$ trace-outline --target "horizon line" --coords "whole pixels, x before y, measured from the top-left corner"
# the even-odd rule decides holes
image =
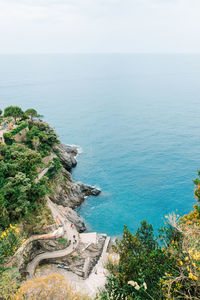
[[[142,55],[200,55],[200,52],[9,52],[7,53],[3,52],[1,53],[0,51],[0,55],[123,55],[127,54]]]

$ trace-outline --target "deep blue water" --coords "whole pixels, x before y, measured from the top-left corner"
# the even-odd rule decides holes
[[[89,229],[115,236],[122,233],[124,223],[134,232],[141,220],[145,219],[157,227],[161,225],[166,214],[176,210],[181,215],[190,211],[194,203],[192,179],[196,178],[200,163],[200,56],[196,55],[34,55],[26,56],[17,56],[0,56],[0,108],[10,105],[20,105],[24,109],[33,107],[45,116],[45,120],[55,127],[63,143],[80,145],[83,151],[78,157],[78,165],[72,172],[74,179],[93,185],[99,186],[102,190],[102,194],[98,197],[88,197],[78,211],[84,218]]]

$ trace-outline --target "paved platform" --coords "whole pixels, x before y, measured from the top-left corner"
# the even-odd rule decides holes
[[[80,237],[81,242],[86,244],[91,243],[97,244],[97,234],[96,232],[93,232],[89,233],[82,233],[79,235]]]

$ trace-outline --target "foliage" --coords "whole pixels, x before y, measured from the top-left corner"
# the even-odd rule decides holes
[[[58,300],[62,299],[73,300],[89,300],[89,297],[83,295],[72,290],[65,277],[55,273],[56,274],[51,274],[45,277],[37,277],[31,280],[26,281],[20,288],[13,298],[13,300],[18,300],[25,299],[29,300],[34,299],[43,300],[41,299],[52,300],[50,299]]]
[[[2,110],[0,108],[0,117],[2,114]]]
[[[0,232],[0,298],[6,299],[10,299],[10,295],[11,296],[16,292],[19,287],[19,273],[17,269],[10,269],[5,267],[6,264],[8,260],[8,257],[10,257],[14,254],[21,244],[22,242],[22,238],[23,238],[20,232],[20,228],[14,225],[10,224],[10,226],[5,230]]]
[[[51,213],[51,211],[48,207],[45,202],[40,200],[40,201],[36,202],[36,207],[34,211],[29,211],[23,219],[23,227],[24,231],[28,237],[29,236],[35,234],[40,234],[44,233],[44,231],[48,230],[49,226],[55,223]]]
[[[53,129],[52,129],[46,124],[42,122],[34,122],[34,124],[30,124],[29,126],[29,130],[26,135],[27,141],[27,145],[33,150],[36,146],[36,139],[37,141],[37,149],[40,153],[42,157],[48,156],[52,151],[53,146],[57,143],[59,142],[55,133]]]
[[[10,117],[8,116],[14,117],[15,121],[18,116],[19,118],[23,116],[24,114],[23,110],[20,107],[16,106],[9,106],[5,108],[4,113],[4,117]]]
[[[21,121],[23,122],[20,122],[19,126],[16,127],[16,128],[9,132],[6,132],[3,134],[5,142],[7,145],[11,145],[15,142],[14,137],[15,135],[27,127],[28,125],[26,121]]]
[[[198,210],[195,204],[194,210],[189,214],[179,219],[175,214],[168,216],[168,221],[173,228],[178,232],[180,237],[178,240],[172,239],[168,245],[167,251],[175,258],[178,271],[175,273],[173,269],[168,273],[166,273],[164,278],[161,281],[165,295],[166,299],[178,298],[185,299],[200,299],[200,236],[199,215]]]
[[[53,149],[53,150],[55,154],[59,157],[60,155],[60,150],[56,148]]]
[[[22,121],[24,122],[21,122],[19,126],[18,126],[10,132],[11,136],[14,136],[15,135],[27,127],[28,125],[26,121]]]
[[[14,254],[21,243],[22,239],[22,237],[20,233],[20,229],[14,225],[10,224],[10,225],[5,231],[1,231],[0,234],[0,272],[4,269],[3,264],[6,258]]]
[[[38,114],[36,110],[32,108],[31,109],[27,109],[25,112],[27,115],[31,117],[32,120],[34,117],[38,117]]]
[[[17,221],[23,216],[27,214],[29,210],[35,210],[35,201],[45,196],[46,190],[46,183],[45,179],[40,180],[37,184],[34,179],[38,176],[37,168],[41,166],[42,162],[40,154],[22,145],[14,145],[7,146],[5,145],[0,147],[0,153],[3,157],[0,162],[0,202],[1,206],[0,217],[0,227],[4,228],[8,226],[11,221]]]
[[[64,244],[68,243],[68,240],[65,238],[61,238],[58,240],[58,244]]]
[[[32,144],[34,148],[34,149],[36,152],[40,143],[39,137],[35,136],[37,137],[33,137]]]
[[[141,227],[137,229],[136,233],[136,237],[140,240],[141,244],[141,246],[145,249],[154,250],[156,248],[157,244],[157,242],[155,240],[153,232],[153,226],[151,224],[147,224],[146,220],[141,223]]]
[[[12,297],[16,292],[21,284],[19,284],[20,276],[18,269],[14,268],[10,268],[12,269],[7,269],[3,271],[0,275],[0,295],[1,299],[12,299]]]
[[[0,216],[0,228],[6,228],[12,221],[17,222],[23,218],[26,219],[26,216],[29,216],[35,211],[39,201],[45,196],[48,190],[47,185],[47,177],[44,176],[39,182],[36,180],[38,177],[38,171],[43,165],[42,158],[50,154],[53,150],[54,143],[59,143],[56,134],[49,126],[49,125],[42,122],[37,122],[29,123],[29,130],[27,133],[27,145],[15,143],[13,136],[15,135],[28,126],[27,121],[17,121],[18,126],[10,132],[4,134],[6,145],[0,145],[0,154],[1,158],[0,163],[0,203],[1,207]],[[26,116],[19,107],[10,106],[5,109],[5,115],[14,117],[21,116]],[[50,178],[57,174],[61,166],[58,159],[54,159],[52,165],[48,174]],[[32,110],[27,112],[33,116],[38,112]]]
[[[12,145],[14,142],[14,140],[10,132],[6,132],[2,135],[4,136],[4,140],[7,145]]]
[[[49,179],[55,178],[54,177],[58,174],[59,174],[60,169],[61,171],[62,166],[59,159],[57,158],[53,158],[53,161],[51,162],[51,166],[50,166],[48,171],[46,175]]]
[[[120,258],[118,264],[110,263],[108,267],[111,273],[106,286],[106,291],[101,295],[102,299],[107,299],[107,294],[114,299],[129,299],[149,299],[149,294],[155,299],[162,299],[163,293],[159,286],[160,280],[166,272],[168,272],[175,266],[175,262],[165,250],[160,248],[153,235],[153,230],[152,226],[143,221],[140,228],[137,231],[135,235],[131,234],[127,227],[125,226],[122,240],[116,242],[116,244],[113,248],[116,253],[119,253]],[[137,289],[130,285],[129,281],[137,282]],[[144,282],[147,286],[147,291],[143,288]]]

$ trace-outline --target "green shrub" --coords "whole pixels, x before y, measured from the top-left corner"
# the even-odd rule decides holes
[[[4,145],[0,147],[0,152],[3,157],[0,162],[0,208],[1,206],[0,215],[0,227],[5,228],[13,221],[17,221],[25,215],[31,210],[35,209],[35,202],[44,197],[47,191],[46,188],[47,183],[44,177],[37,184],[34,180],[38,177],[38,173],[37,169],[42,165],[42,160],[40,154],[35,151],[21,145],[14,144],[9,146]]]
[[[27,144],[30,148],[34,149],[34,141],[36,138],[39,139],[39,143],[38,148],[37,148],[41,155],[43,157],[47,156],[52,152],[53,148],[54,145],[59,142],[55,133],[54,130],[49,127],[50,126],[42,122],[34,122],[32,125],[30,122],[29,126],[29,130],[26,135],[27,143]]]
[[[22,121],[24,122],[20,122],[22,123],[10,132],[11,136],[14,136],[15,135],[27,127],[28,125],[26,121]]]
[[[13,299],[13,296],[16,292],[20,286],[20,274],[17,268],[7,268],[7,269],[3,271],[0,275],[0,299],[9,300]]]
[[[7,145],[12,145],[14,141],[14,138],[13,140],[12,136],[10,132],[9,133],[5,133],[3,134],[4,140]]]
[[[46,175],[49,179],[51,179],[56,176],[59,172],[59,171],[62,167],[62,166],[59,159],[57,158],[53,158],[53,161],[49,163],[51,164],[51,165]]]
[[[153,235],[153,230],[152,226],[143,221],[140,227],[135,235],[131,234],[127,227],[125,226],[122,240],[116,242],[114,249],[116,253],[119,253],[120,257],[118,264],[110,262],[108,266],[111,275],[108,279],[108,283],[106,285],[106,291],[101,293],[101,299],[109,299],[108,296],[112,299],[128,299],[149,300],[149,293],[152,297],[152,299],[163,299],[163,292],[160,286],[160,281],[167,271],[168,274],[172,268],[176,270],[176,265],[174,259],[170,257],[170,254],[158,245]],[[135,287],[128,282],[135,282]],[[143,287],[147,286],[147,290]]]
[[[58,244],[64,244],[68,242],[69,241],[65,238],[61,238],[58,240]]]
[[[0,272],[4,269],[3,266],[4,261],[8,256],[12,256],[16,251],[19,246],[20,246],[22,239],[19,228],[18,227],[10,225],[5,231],[0,232]]]

